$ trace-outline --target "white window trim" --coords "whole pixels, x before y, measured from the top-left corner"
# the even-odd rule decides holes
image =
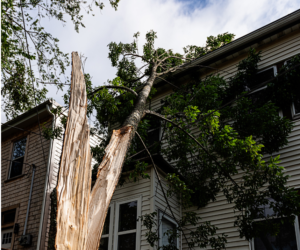
[[[298,216],[295,216],[294,226],[295,228],[296,241],[297,245],[297,250],[300,250],[300,238],[299,229]],[[253,250],[256,250],[254,246],[254,237],[250,242],[250,246],[251,248],[249,249]],[[276,219],[276,217],[273,218]]]
[[[293,119],[300,118],[300,113],[296,113],[294,103],[292,103],[291,108],[292,113],[292,117]]]
[[[104,238],[109,238],[108,241],[108,249],[112,249],[113,237],[113,228],[114,212],[114,203],[112,203],[112,205],[111,203],[109,207],[110,209],[110,216],[109,229],[109,233],[104,235],[101,235],[101,239]]]
[[[159,247],[163,246],[162,245],[162,237],[163,235],[162,231],[162,227],[161,223],[163,218],[168,220],[173,223],[177,226],[178,226],[177,222],[171,217],[165,213],[160,210],[159,211],[159,219],[158,223],[159,227]],[[179,240],[179,237],[177,237],[177,246],[180,250]]]
[[[118,236],[123,234],[127,234],[131,233],[136,232],[136,250],[140,250],[141,232],[141,221],[139,220],[138,219],[136,229],[120,232],[118,232],[119,218],[119,208],[121,204],[127,203],[133,201],[137,201],[137,220],[141,214],[141,200],[142,202],[141,196],[138,197],[120,201],[116,201],[115,217],[114,232],[113,250],[118,250]]]
[[[292,117],[293,119],[300,118],[300,113],[296,113],[295,110],[294,102],[293,104],[292,102],[291,109]],[[285,60],[284,65],[286,65],[288,61],[289,61],[293,58],[288,58],[290,59]]]

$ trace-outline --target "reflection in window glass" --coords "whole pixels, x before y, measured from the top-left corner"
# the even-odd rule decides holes
[[[162,220],[162,236],[161,234],[162,240],[162,246],[167,246],[171,244],[172,246],[176,246],[177,248],[177,242],[176,238],[171,239],[171,242],[169,242],[168,237],[168,235],[166,235],[167,232],[172,233],[171,231],[176,230],[176,225],[170,221],[163,217]]]
[[[268,69],[264,71],[257,73],[257,74],[254,81],[253,82],[249,82],[247,83],[247,87],[250,89],[252,89],[258,85],[269,80],[270,79],[274,77],[274,70],[275,69],[272,68]]]
[[[2,212],[2,218],[1,225],[4,226],[7,224],[9,224],[14,223],[15,219],[15,214],[16,210],[14,208],[13,210],[9,210],[9,211]]]
[[[295,228],[293,224],[286,222],[283,223],[285,224],[281,224],[279,234],[276,236],[265,235],[261,235],[261,237],[257,238],[254,239],[254,249],[257,250],[297,250],[297,245],[295,232]],[[274,223],[276,222],[279,223],[281,219],[273,219]]]
[[[118,238],[118,250],[135,250],[136,248],[136,233],[131,233],[129,234],[119,235]]]
[[[108,250],[108,248],[109,238],[107,237],[105,238],[101,238],[100,243],[99,250]]]
[[[22,174],[22,170],[25,153],[26,145],[27,138],[26,137],[14,143],[13,148],[12,159],[13,161],[11,162],[9,178],[13,178],[14,177]]]
[[[137,221],[137,201],[132,201],[134,202],[124,203],[126,204],[121,204],[119,208],[119,226],[118,231],[120,232],[129,230],[136,229]]]

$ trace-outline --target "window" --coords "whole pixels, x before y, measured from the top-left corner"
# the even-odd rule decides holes
[[[129,201],[121,202],[117,202],[116,213],[115,229],[114,238],[114,250],[133,250],[140,249],[140,221],[138,221],[138,218],[141,214],[141,205],[140,207],[141,202],[140,198],[138,199],[134,199]]]
[[[169,243],[169,241],[170,235],[167,235],[168,232],[171,232],[171,230],[176,230],[177,223],[170,217],[161,211],[159,211],[159,247],[166,246],[167,246],[170,244],[171,244],[176,247],[179,248],[179,238],[172,238]]]
[[[16,209],[13,209],[8,211],[2,212],[1,225],[1,247],[9,249],[11,248],[13,240],[13,229],[15,221]]]
[[[107,250],[111,249],[112,243],[112,233],[113,219],[113,215],[114,211],[113,210],[114,206],[112,205],[111,205],[108,210],[105,221],[103,229],[99,247],[99,250]]]
[[[26,147],[27,137],[26,137],[14,142],[13,146],[12,157],[12,161],[10,164],[8,179],[21,175],[23,171],[23,165],[25,154]]]
[[[261,237],[255,238],[253,239],[252,244],[252,249],[255,250],[300,250],[300,244],[298,219],[296,216],[294,224],[288,223],[289,222],[283,220],[283,224],[280,225],[280,231],[277,236],[265,235],[261,235]],[[273,214],[273,209],[268,205],[267,205],[263,207],[264,209],[264,216],[272,216]],[[274,224],[281,219],[273,218],[272,221]]]
[[[255,81],[248,84],[247,86],[247,90],[251,90],[257,86],[258,85],[271,79],[276,76],[277,72],[277,70],[276,66],[271,66],[273,67],[268,68],[257,73]],[[253,104],[259,103],[258,102],[263,94],[262,90],[267,88],[267,86],[262,86],[262,87],[256,90],[254,90],[254,92],[249,95],[249,97],[252,101]]]

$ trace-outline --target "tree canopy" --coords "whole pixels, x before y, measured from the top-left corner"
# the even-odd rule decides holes
[[[13,118],[22,113],[32,108],[46,99],[47,88],[47,84],[55,84],[58,89],[62,89],[63,85],[69,82],[69,78],[65,77],[66,69],[69,65],[69,56],[59,48],[59,40],[56,38],[41,25],[41,20],[45,18],[55,19],[63,23],[70,18],[74,25],[76,31],[79,32],[79,27],[84,27],[82,10],[93,15],[93,9],[97,8],[104,9],[104,3],[100,1],[91,1],[90,3],[82,1],[68,1],[60,0],[51,2],[40,0],[23,0],[19,1],[9,0],[3,0],[1,3],[1,58],[2,88],[1,92],[3,99],[3,110],[8,118]],[[119,0],[110,0],[110,5],[117,10]]]
[[[240,236],[250,239],[263,233],[277,234],[280,224],[287,220],[291,222],[300,211],[300,199],[296,191],[286,185],[288,178],[280,164],[280,156],[271,157],[288,143],[287,138],[294,124],[288,118],[279,116],[279,110],[288,107],[294,102],[299,101],[299,71],[300,55],[296,56],[282,67],[278,75],[269,81],[261,83],[257,76],[258,64],[261,59],[261,53],[251,49],[247,58],[239,62],[237,74],[226,80],[218,74],[212,74],[203,78],[189,63],[196,58],[232,41],[235,35],[227,33],[214,37],[208,37],[206,47],[186,46],[183,54],[175,53],[171,50],[156,48],[154,42],[157,37],[154,31],[146,33],[146,42],[142,54],[138,54],[136,39],[140,33],[135,34],[133,43],[126,44],[113,42],[109,44],[109,56],[113,66],[117,68],[117,77],[106,86],[93,88],[88,77],[87,86],[89,94],[89,114],[96,112],[96,127],[99,134],[108,138],[91,150],[100,163],[111,133],[111,129],[128,125],[133,126],[142,141],[134,133],[124,166],[124,170],[135,169],[129,176],[134,179],[150,177],[145,173],[146,166],[154,162],[151,155],[160,155],[173,166],[173,170],[166,175],[170,185],[166,193],[170,196],[175,195],[184,209],[196,206],[199,210],[216,199],[219,193],[223,194],[228,203],[232,203],[236,213],[234,225],[239,228]],[[204,248],[209,246],[215,249],[224,249],[226,244],[226,235],[216,234],[217,228],[204,218],[200,218],[195,212],[184,212],[175,231],[168,232],[170,242],[178,232],[185,232],[186,226],[192,224],[196,228],[188,232],[189,236],[183,238],[191,249],[196,246]],[[151,110],[151,100],[155,97],[157,80],[164,81],[174,92],[163,99],[159,110]],[[148,242],[153,246],[159,240],[155,226],[157,213],[152,213],[141,218],[148,230],[146,234]],[[179,84],[171,81],[173,72],[188,68],[190,81]],[[274,226],[269,215],[264,215],[263,208],[267,204],[274,210],[274,215],[283,219]],[[156,140],[149,136],[149,130],[162,126],[162,137]],[[176,249],[171,244],[163,249]],[[136,63],[137,59],[143,63],[139,68]],[[270,154],[269,158],[263,158],[263,154]],[[259,222],[253,222],[258,218],[265,218]],[[254,91],[262,87],[266,87],[258,91]],[[97,164],[93,172],[97,172]]]

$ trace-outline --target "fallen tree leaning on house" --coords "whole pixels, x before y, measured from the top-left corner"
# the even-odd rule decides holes
[[[175,175],[168,176],[169,181],[176,187],[183,187],[172,191],[182,195],[185,205],[203,207],[211,200],[215,199],[218,192],[223,192],[228,202],[236,203],[235,209],[243,213],[236,218],[236,225],[240,227],[241,235],[251,239],[257,229],[251,227],[253,219],[257,213],[261,213],[260,205],[266,204],[268,196],[279,202],[271,204],[281,217],[288,216],[293,219],[293,215],[299,211],[299,198],[295,191],[285,186],[287,178],[283,173],[283,169],[278,165],[278,159],[271,159],[267,163],[263,161],[259,152],[263,146],[256,143],[252,137],[239,131],[239,127],[233,128],[223,123],[223,118],[217,110],[224,105],[224,97],[233,98],[225,94],[244,95],[244,77],[254,80],[257,69],[257,61],[260,57],[252,51],[249,57],[239,65],[240,71],[227,86],[224,79],[216,77],[209,78],[202,82],[194,82],[182,87],[167,99],[168,105],[164,110],[165,121],[170,122],[166,125],[169,144],[169,150],[164,150],[169,159],[181,159],[176,167],[185,178],[184,182]],[[119,179],[124,160],[129,149],[131,154],[137,142],[130,148],[136,129],[140,129],[139,134],[143,137],[148,128],[146,119],[142,120],[146,114],[154,115],[151,111],[146,111],[146,103],[154,90],[153,85],[156,78],[177,70],[190,67],[185,63],[202,54],[195,47],[188,47],[185,55],[175,54],[171,50],[154,49],[155,32],[151,31],[146,36],[147,41],[144,47],[143,55],[138,55],[136,42],[129,44],[110,44],[110,58],[113,65],[118,67],[118,77],[106,89],[103,85],[100,90],[90,90],[90,106],[87,113],[93,112],[91,108],[96,108],[98,121],[106,126],[110,123],[119,122],[121,129],[113,131],[110,141],[104,152],[104,159],[99,161],[100,165],[97,169],[97,179],[91,196],[88,214],[88,223],[86,247],[94,250],[98,248],[106,213],[116,185]],[[204,248],[210,246],[216,249],[225,249],[226,236],[215,236],[216,227],[190,213],[184,215],[176,230],[182,232],[184,227],[188,224],[193,224],[198,227],[185,240],[189,247],[199,246]],[[265,147],[273,151],[275,146],[280,147],[286,144],[286,137],[291,128],[291,124],[287,120],[279,118],[275,106],[267,101],[263,105],[268,108],[270,119],[266,121],[274,127],[277,123],[282,125],[280,132],[283,138],[271,147],[267,143]],[[141,58],[146,67],[144,72],[145,82],[138,74],[141,69],[137,69],[134,63],[135,58]],[[237,183],[232,177],[241,166],[246,173],[244,182]],[[189,152],[194,155],[195,164],[191,165],[186,156]],[[191,131],[191,126],[197,126],[200,135]],[[269,183],[270,184],[264,192],[260,192],[260,188]],[[225,116],[230,117],[232,114],[230,110],[226,110]],[[193,137],[188,137],[180,130],[185,130]],[[228,41],[225,34],[218,40]],[[157,234],[148,234],[157,240]],[[115,93],[110,90],[116,85]],[[266,137],[266,143],[273,138]],[[130,87],[132,91],[124,92]],[[242,102],[250,102],[247,98]],[[253,115],[252,109],[248,113]],[[251,210],[250,217],[247,210]],[[90,87],[90,82],[85,83]],[[122,54],[123,58],[119,59]]]

